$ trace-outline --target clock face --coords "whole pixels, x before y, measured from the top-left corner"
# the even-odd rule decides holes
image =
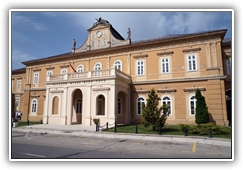
[[[99,31],[96,33],[97,37],[100,37],[102,33]]]

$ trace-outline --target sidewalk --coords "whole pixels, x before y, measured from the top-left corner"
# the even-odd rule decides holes
[[[204,144],[208,144],[222,146],[231,146],[231,139],[215,138],[188,136],[171,135],[139,134],[118,133],[106,132],[95,132],[95,127],[84,126],[80,125],[55,125],[41,124],[39,125],[23,126],[12,128],[13,133],[14,132],[36,133],[56,134],[61,135],[67,135],[85,137],[115,138],[118,139],[131,139],[147,141],[151,141],[172,142],[176,143],[180,142],[189,143],[195,143],[193,142]]]

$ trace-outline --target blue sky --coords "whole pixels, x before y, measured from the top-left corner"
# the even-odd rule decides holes
[[[81,46],[85,41],[88,35],[87,30],[96,22],[95,18],[101,17],[109,21],[116,30],[125,38],[127,37],[127,29],[131,28],[131,39],[136,40],[161,36],[165,35],[191,33],[221,29],[228,29],[225,38],[231,38],[231,12],[204,12],[200,11],[192,12],[117,12],[37,12],[39,11],[31,12],[16,12],[12,11],[12,25],[11,29],[12,33],[11,41],[12,55],[12,70],[25,67],[21,62],[31,60],[39,59],[61,54],[71,52],[73,39],[76,39],[77,48]]]

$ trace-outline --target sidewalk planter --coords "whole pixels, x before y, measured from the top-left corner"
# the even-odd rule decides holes
[[[19,122],[13,122],[13,127],[17,127],[18,123]]]
[[[18,121],[20,121],[16,118],[13,118],[12,122],[13,120],[12,124],[13,122],[13,127],[17,127]]]

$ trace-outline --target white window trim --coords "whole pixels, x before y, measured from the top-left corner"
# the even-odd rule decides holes
[[[53,71],[47,71],[47,73],[47,75],[52,75],[53,73]],[[50,74],[48,74],[48,73],[52,73]]]
[[[61,74],[65,74],[69,72],[66,71],[68,70],[66,69],[61,69]],[[65,73],[63,73],[64,70],[67,72]]]
[[[38,84],[39,82],[39,73],[34,73],[33,82],[33,84]],[[37,82],[35,82],[35,78],[36,76],[34,75],[38,75],[37,78]]]
[[[163,74],[170,73],[170,58],[168,57],[164,57],[163,59],[162,57],[161,59],[161,73]],[[168,63],[168,72],[166,72],[166,65],[165,68],[165,72],[163,72],[163,68],[162,64],[164,63],[166,63],[164,64]],[[168,62],[163,62],[162,61],[164,59],[164,60],[168,59]]]
[[[81,66],[83,71],[80,72],[84,72],[84,66],[81,64],[77,66],[77,72],[79,72],[78,70],[79,66],[80,68]]]
[[[96,64],[100,64],[100,70],[102,70],[102,64],[100,62],[96,62],[94,65],[94,69],[95,71]]]
[[[136,72],[137,76],[144,76],[145,74],[145,60],[139,60],[137,61],[136,62]],[[140,74],[138,74],[138,62],[142,62],[141,61],[143,62],[143,74],[141,74],[141,69],[140,70]],[[141,64],[140,67],[141,68]]]
[[[188,72],[198,71],[197,60],[197,55],[196,54],[191,54],[187,55],[187,66]],[[191,63],[192,68],[191,66],[192,70],[189,70],[189,59],[188,59],[190,55],[192,57],[194,55],[195,57],[195,59],[190,59],[191,61],[195,60],[195,65],[196,69],[194,71],[193,68],[193,64]]]
[[[31,103],[31,114],[37,114],[37,110],[38,102],[36,99],[33,99]],[[32,112],[33,108],[33,101],[36,101],[36,107],[35,112]]]
[[[139,98],[143,98],[144,99],[144,103],[146,107],[146,99],[143,97],[141,96],[137,98],[136,103],[136,114],[142,116],[142,104],[141,107],[141,114],[138,114],[138,100]]]
[[[172,114],[173,112],[172,107],[173,109],[172,104],[172,98],[169,96],[163,96],[161,101],[161,103],[162,101],[161,106],[163,106],[163,101],[167,101],[168,100],[163,100],[164,97],[168,97],[170,100],[170,107],[171,113],[168,115],[170,116],[174,115]],[[166,103],[167,105],[167,102]]]
[[[17,90],[20,90],[21,88],[21,80],[17,80]]]
[[[195,113],[194,115],[191,114],[191,97],[195,96],[196,95],[191,95],[189,98],[189,114],[190,116],[195,116],[196,115],[196,97],[194,102],[195,108],[194,114]]]
[[[120,62],[120,66],[121,70],[119,71],[122,71],[122,64],[121,60],[116,60],[115,60],[113,64],[113,67],[117,66],[114,64],[118,61]]]

